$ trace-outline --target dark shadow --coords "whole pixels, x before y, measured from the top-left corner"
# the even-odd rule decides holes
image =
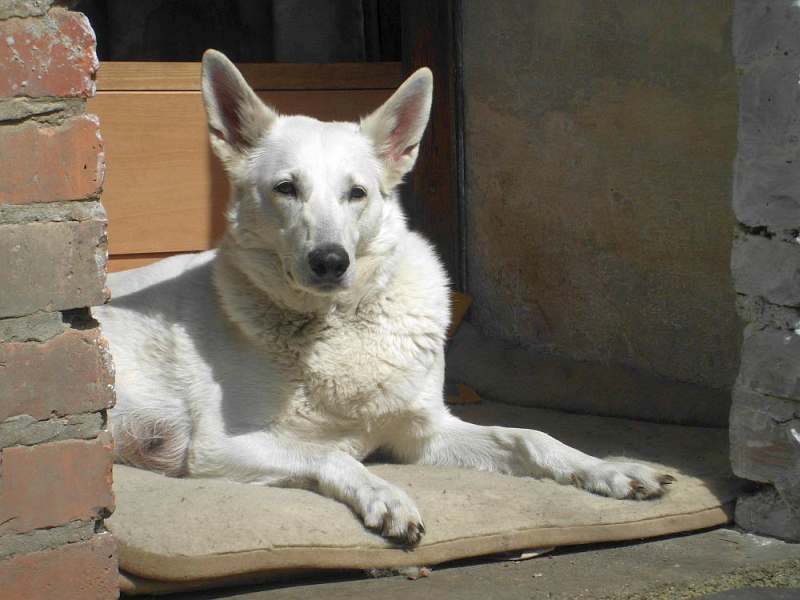
[[[208,204],[210,212],[210,227],[208,243],[210,247],[214,247],[220,239],[224,233],[226,225],[224,213],[227,206],[230,192],[228,180],[221,163],[209,148],[207,165],[211,183],[210,196]]]
[[[139,291],[115,298],[111,301],[116,307],[162,320],[172,328],[180,329],[195,342],[194,349],[209,368],[213,379],[220,387],[222,395],[222,415],[226,432],[231,435],[238,435],[261,430],[262,419],[255,415],[261,412],[261,407],[248,405],[247,400],[253,395],[249,387],[253,374],[262,372],[265,366],[263,358],[256,348],[250,345],[238,328],[230,322],[219,307],[212,279],[213,260],[189,268],[176,277],[146,287]],[[191,297],[193,306],[197,308],[196,298],[208,297],[208,303],[202,312],[194,311],[189,314],[181,308]],[[217,360],[222,355],[229,357],[234,356],[235,360]]]

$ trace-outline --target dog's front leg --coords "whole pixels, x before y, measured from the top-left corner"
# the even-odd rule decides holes
[[[207,450],[195,450],[191,475],[196,476],[219,476],[245,483],[311,489],[346,504],[363,519],[366,526],[379,532],[384,536],[398,543],[413,545],[419,542],[424,532],[421,516],[413,500],[401,489],[372,474],[357,460],[344,452],[282,435],[277,435],[266,432],[254,432],[225,438],[209,445]]]
[[[586,454],[565,444],[542,432],[524,429],[477,425],[465,422],[442,410],[431,416],[428,427],[397,437],[391,448],[399,459],[413,463],[464,467],[523,476],[552,478],[560,483],[572,484],[592,492],[616,498],[630,498],[643,499],[662,495],[666,486],[675,478],[638,463],[607,461]]]

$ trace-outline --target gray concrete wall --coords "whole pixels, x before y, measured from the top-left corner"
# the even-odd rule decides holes
[[[735,222],[730,204],[737,121],[736,75],[731,51],[732,2],[684,0],[665,2],[574,0],[464,0],[464,62],[469,291],[476,297],[471,319],[484,333],[569,357],[625,365],[678,380],[727,389],[735,378],[741,329],[736,316],[729,261]]]

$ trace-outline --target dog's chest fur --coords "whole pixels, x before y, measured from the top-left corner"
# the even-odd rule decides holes
[[[368,427],[391,416],[414,411],[414,402],[424,400],[424,389],[431,379],[440,380],[445,330],[447,322],[444,282],[420,280],[409,282],[397,277],[387,289],[367,295],[352,305],[332,304],[326,312],[305,314],[278,307],[256,289],[240,272],[226,267],[223,260],[214,271],[223,310],[245,336],[261,350],[280,371],[289,385],[289,402],[283,407],[282,418],[292,420],[296,417],[313,421],[334,417],[341,423],[345,421]],[[417,297],[417,302],[408,304],[408,294]]]

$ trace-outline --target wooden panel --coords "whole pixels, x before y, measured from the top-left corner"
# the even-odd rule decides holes
[[[311,90],[334,89],[389,89],[397,87],[402,81],[402,65],[398,62],[378,63],[341,63],[323,64],[253,63],[237,65],[253,88],[257,90]],[[109,62],[102,64],[97,76],[97,91],[200,90],[200,62]]]
[[[460,132],[460,71],[457,62],[460,25],[461,0],[405,0],[401,3],[403,67],[407,75],[423,65],[431,68],[434,76],[434,98],[429,126],[420,146],[419,157],[404,196],[404,203],[412,226],[427,235],[434,243],[455,286],[464,290],[466,272],[464,260],[461,200],[463,196],[462,143]]]
[[[208,143],[206,119],[199,92],[102,92],[89,101],[89,110],[100,117],[102,134],[105,144],[107,168],[103,199],[109,218],[109,248],[111,254],[129,254],[204,250],[210,248],[223,230],[222,215],[228,194],[228,185],[218,161],[212,156]],[[331,91],[278,91],[259,93],[261,97],[285,114],[308,114],[324,120],[354,120],[379,106],[390,94],[392,90],[335,90]]]

